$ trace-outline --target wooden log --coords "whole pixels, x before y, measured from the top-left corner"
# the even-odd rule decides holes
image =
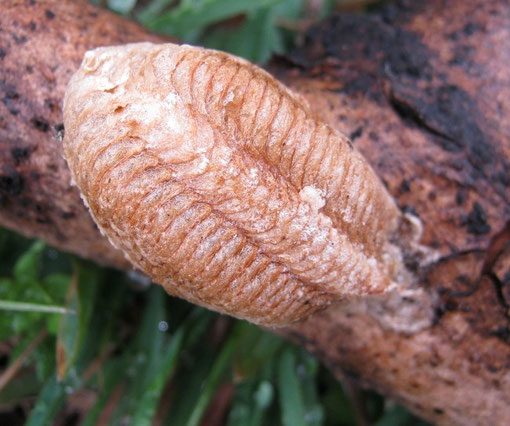
[[[280,331],[313,352],[339,376],[346,376],[394,397],[422,416],[439,424],[508,424],[510,417],[510,330],[509,326],[510,280],[510,5],[504,0],[433,0],[426,2],[404,0],[393,3],[371,14],[334,16],[308,31],[304,45],[285,58],[274,60],[269,71],[306,97],[317,114],[348,135],[372,165],[402,209],[415,213],[425,226],[422,242],[436,257],[406,259],[418,279],[418,290],[389,300],[362,301],[334,307],[301,323]],[[57,134],[61,127],[61,101],[67,81],[79,64],[84,51],[95,46],[146,40],[163,41],[132,23],[84,3],[49,1],[33,2],[4,1],[0,23],[0,224],[25,234],[40,237],[58,247],[104,264],[127,269],[127,262],[99,235],[69,178]]]
[[[149,33],[136,24],[84,2],[36,1],[4,1],[0,15],[0,130],[0,224],[31,237],[40,237],[57,247],[83,256],[101,264],[127,268],[130,264],[100,234],[83,204],[76,188],[71,185],[70,174],[62,154],[59,132],[63,131],[61,106],[67,82],[79,66],[85,51],[98,46],[140,41],[165,41],[161,38]]]

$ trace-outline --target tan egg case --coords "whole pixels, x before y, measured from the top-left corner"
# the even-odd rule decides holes
[[[242,59],[220,52],[183,45],[143,43],[89,50],[69,85],[64,101],[65,153],[74,180],[100,229],[135,265],[172,294],[219,311],[265,325],[280,325],[298,321],[340,299],[384,292],[398,283],[402,264],[400,250],[392,243],[401,215],[394,202],[369,165],[344,136],[314,117],[305,102],[266,72]]]

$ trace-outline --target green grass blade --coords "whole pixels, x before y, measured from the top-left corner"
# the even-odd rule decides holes
[[[119,392],[118,400],[115,404],[115,409],[108,419],[109,425],[124,424],[128,419],[130,424],[150,424],[166,379],[166,373],[171,371],[175,366],[183,333],[174,335],[175,340],[164,350],[164,334],[158,328],[158,323],[165,318],[164,302],[166,297],[160,287],[152,287],[148,294],[148,300],[146,304],[135,335],[121,357],[110,359],[102,370],[101,392],[95,405],[82,423],[86,426],[90,426],[96,423],[115,392]]]
[[[388,410],[379,421],[376,422],[374,426],[404,426],[408,425],[419,426],[429,426],[430,424],[414,416],[408,411],[400,405],[396,405]]]
[[[206,346],[200,353],[197,349],[200,346],[195,347],[183,350],[182,358],[184,358],[179,367],[173,380],[173,385],[178,391],[173,397],[171,406],[166,414],[164,425],[181,426],[185,426],[188,422],[190,416],[203,389],[203,385],[214,361],[210,348]]]
[[[308,426],[322,426],[324,419],[324,412],[323,408],[319,402],[317,384],[318,362],[310,355],[302,350],[299,350],[299,360],[297,368],[299,382],[300,382],[301,393],[303,397],[305,412],[305,421]]]
[[[120,360],[112,360],[105,365],[102,369],[101,374],[103,377],[101,391],[93,407],[87,414],[82,423],[83,426],[93,426],[97,424],[98,420],[113,394],[116,388],[121,386],[122,383],[125,378],[125,372],[129,365],[127,357]]]
[[[17,261],[14,267],[14,276],[16,283],[17,291],[24,289],[23,299],[32,302],[41,302],[47,304],[58,304],[58,301],[54,299],[44,286],[40,279],[40,271],[42,255],[46,246],[44,242],[40,241],[36,241],[31,246]]]
[[[257,1],[249,0],[206,0],[193,5],[183,4],[160,16],[152,21],[142,22],[147,26],[156,31],[179,37],[183,37],[189,40],[185,35],[192,34],[198,35],[196,30],[200,30],[213,23],[244,13],[248,13],[258,9],[279,3],[282,0],[261,0]],[[190,29],[195,30],[190,34]]]
[[[269,58],[275,45],[279,44],[279,34],[273,23],[274,15],[271,8],[264,8],[251,13],[237,33],[235,37],[230,37],[226,48],[230,52],[243,57],[253,62],[260,63],[266,62]]]
[[[174,1],[172,0],[153,0],[144,8],[139,12],[137,16],[141,23],[146,23],[155,20],[164,10],[167,7]]]
[[[89,323],[88,331],[79,356],[76,362],[77,369],[82,372],[88,367],[91,362],[95,362],[99,354],[111,351],[119,342],[121,336],[119,332],[119,325],[122,315],[122,311],[133,295],[126,288],[126,284],[122,280],[124,275],[119,272],[107,271],[100,279],[101,285],[98,286],[98,293],[94,302],[94,310]]]
[[[62,380],[76,360],[81,350],[87,334],[97,289],[97,276],[96,269],[92,266],[75,263],[75,268],[69,289],[68,310],[77,312],[77,315],[66,314],[61,319],[59,326],[57,337],[57,370],[59,379]]]
[[[66,300],[66,297],[69,286],[70,280],[70,275],[62,273],[51,273],[42,279],[42,284],[46,291],[51,296],[54,301],[58,302],[57,304],[64,304]]]
[[[174,334],[156,371],[146,387],[137,405],[133,418],[133,424],[141,426],[148,426],[152,424],[152,420],[156,410],[158,402],[164,387],[166,381],[175,369],[177,365],[178,358],[182,345],[185,329],[181,329]]]
[[[123,361],[127,367],[122,373],[122,379],[124,391],[116,406],[113,417],[109,423],[113,425],[124,424],[128,418],[131,424],[139,402],[143,396],[152,377],[157,374],[160,366],[165,334],[158,329],[158,323],[165,319],[164,300],[164,291],[158,286],[154,286],[149,290],[147,303],[139,323],[138,328],[130,346],[126,352]]]
[[[48,313],[66,314],[73,315],[77,313],[73,310],[63,306],[44,305],[33,303],[29,303],[12,301],[0,300],[0,310],[19,311],[29,312]]]
[[[306,426],[305,419],[305,407],[296,370],[296,355],[291,349],[287,349],[282,354],[279,361],[278,382],[282,420],[283,426]]]
[[[10,381],[0,393],[0,406],[16,405],[22,400],[35,397],[39,394],[42,388],[41,384],[37,379],[36,372],[32,370],[26,369],[19,372],[14,379]]]
[[[215,361],[209,374],[205,381],[202,391],[192,411],[186,426],[197,426],[199,423],[214,393],[230,363],[237,343],[237,335],[233,332],[223,346]]]
[[[26,426],[46,426],[54,423],[52,421],[64,403],[65,399],[65,384],[57,381],[55,373],[51,378],[47,380],[26,423]]]
[[[158,327],[159,322],[166,319],[166,315],[164,305],[166,295],[160,286],[153,286],[148,293],[148,301],[139,325],[133,344],[132,350],[154,354],[156,354],[160,351],[163,341],[164,333],[161,332]]]
[[[35,241],[32,245],[17,261],[14,268],[14,278],[20,283],[26,284],[37,281],[39,277],[39,269],[41,256],[45,247],[45,243],[41,241]]]
[[[253,395],[253,397],[255,404],[253,412],[250,423],[250,426],[262,426],[264,418],[266,412],[270,406],[274,398],[274,389],[272,384],[269,381],[265,380],[259,383]]]
[[[201,41],[205,46],[227,51],[257,63],[265,63],[274,52],[283,54],[292,46],[295,38],[294,32],[279,28],[277,23],[280,18],[292,21],[299,19],[303,12],[304,0],[282,0],[277,3],[247,11],[245,20],[238,26],[234,28],[220,26],[207,32]]]
[[[252,324],[245,322],[239,322],[236,326],[239,331],[239,342],[235,356],[236,371],[245,378],[259,375],[266,367],[270,361],[285,345],[284,341],[279,337],[273,334],[263,330]]]
[[[120,14],[127,14],[131,12],[135,6],[137,0],[108,0],[107,3],[108,7],[112,10]]]

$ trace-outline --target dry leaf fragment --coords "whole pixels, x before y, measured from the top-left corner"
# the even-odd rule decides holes
[[[297,321],[339,299],[383,292],[397,284],[401,270],[400,250],[390,242],[401,216],[394,202],[368,164],[346,138],[312,116],[302,99],[258,67],[228,54],[195,47],[142,43],[89,50],[69,85],[64,102],[65,154],[74,179],[98,226],[116,247],[122,248],[129,260],[172,294],[225,313],[266,325],[279,325]]]

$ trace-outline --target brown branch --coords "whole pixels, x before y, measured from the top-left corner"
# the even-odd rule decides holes
[[[402,209],[414,211],[424,224],[423,243],[437,252],[437,259],[407,258],[407,265],[414,270],[423,291],[395,300],[361,302],[335,307],[281,332],[311,350],[337,374],[391,395],[424,417],[441,424],[506,424],[510,415],[510,335],[507,311],[510,283],[510,251],[505,240],[510,216],[510,7],[506,0],[433,0],[426,2],[403,0],[370,15],[340,15],[323,22],[308,33],[305,45],[284,60],[273,62],[272,73],[307,98],[315,112],[350,137],[381,177]],[[62,158],[60,142],[54,136],[61,126],[61,99],[70,76],[77,68],[85,50],[95,46],[145,40],[162,41],[138,26],[84,3],[50,1],[30,3],[5,0],[0,18],[0,224],[27,234],[43,238],[56,246],[104,264],[127,268],[127,263],[98,233],[74,188],[69,185],[69,173]],[[432,326],[422,322],[423,310],[435,312]]]
[[[4,371],[0,377],[0,392],[4,389],[7,384],[15,377],[22,367],[24,363],[27,359],[44,339],[47,335],[47,330],[41,330],[34,338],[27,347],[13,363]]]

